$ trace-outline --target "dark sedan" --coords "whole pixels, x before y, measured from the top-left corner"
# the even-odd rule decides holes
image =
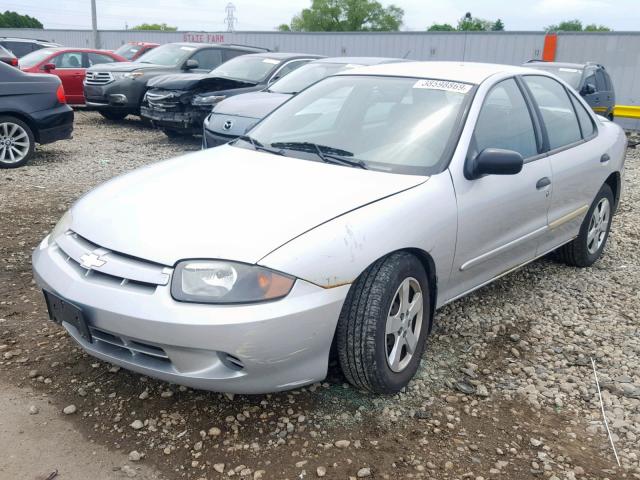
[[[15,168],[23,165],[33,156],[36,143],[43,144],[72,137],[74,113],[65,102],[64,90],[58,77],[45,74],[28,74],[10,66],[0,62],[0,168]]]
[[[168,136],[189,135],[202,132],[203,121],[217,103],[233,95],[261,90],[305,64],[321,57],[317,55],[288,53],[279,53],[267,52],[237,57],[219,66],[207,74],[171,75],[157,78],[148,83],[150,88],[146,95],[141,108],[141,115],[165,132]]]

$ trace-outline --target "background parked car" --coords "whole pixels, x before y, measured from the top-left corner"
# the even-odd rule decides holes
[[[49,42],[45,40],[41,40],[22,38],[0,37],[0,45],[11,51],[16,57],[20,58],[32,52],[43,48],[60,47],[61,45],[53,42]]]
[[[523,66],[538,69],[553,73],[565,81],[575,89],[586,101],[595,112],[600,115],[613,120],[614,115],[615,95],[613,84],[609,75],[604,66],[590,62],[583,64],[571,63],[531,61]]]
[[[128,61],[133,61],[137,59],[149,51],[159,46],[161,44],[149,42],[129,42],[124,44],[113,52],[123,57]]]
[[[75,105],[81,105],[85,104],[83,85],[86,69],[92,66],[105,63],[122,62],[126,61],[123,57],[113,52],[101,50],[78,48],[57,47],[59,48],[47,48],[35,51],[21,58],[19,64],[21,70],[31,73],[50,73],[59,76],[64,86],[67,103]]]
[[[261,90],[281,78],[312,60],[322,58],[318,55],[291,53],[274,53],[271,52],[241,56],[219,66],[206,75],[170,75],[157,78],[151,81],[141,109],[142,116],[150,120],[169,136],[200,133],[204,120],[216,103],[226,98],[237,94]]]
[[[0,47],[0,61],[12,66],[18,66],[18,60],[17,58],[12,52],[1,46]]]
[[[14,168],[23,165],[33,156],[35,143],[44,144],[72,137],[74,112],[65,102],[65,94],[60,79],[52,75],[36,74],[28,74],[0,62],[0,121],[0,168]]]
[[[237,45],[190,43],[170,43],[159,46],[135,61],[97,66],[89,69],[84,84],[84,91],[87,105],[96,109],[106,118],[113,120],[123,119],[129,114],[139,115],[141,103],[149,80],[158,76],[173,73],[208,72],[227,60],[243,54],[260,52],[266,49]]]
[[[277,81],[262,91],[241,94],[223,100],[214,107],[213,112],[204,120],[203,139],[203,148],[209,148],[225,143],[245,133],[255,124],[291,97],[317,81],[336,73],[354,67],[406,61],[401,59],[374,57],[336,57],[316,60],[304,65],[286,77]]]

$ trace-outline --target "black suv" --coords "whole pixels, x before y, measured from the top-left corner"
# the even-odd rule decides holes
[[[583,64],[556,62],[547,62],[532,60],[523,66],[543,70],[554,74],[566,82],[576,90],[596,113],[612,120],[614,116],[615,96],[613,84],[609,75],[604,66],[599,64],[590,62]]]
[[[71,137],[74,115],[73,111],[65,102],[65,95],[59,78],[54,75],[25,73],[4,63],[0,63],[0,168],[15,168],[23,165],[33,156],[35,143],[44,144]]]
[[[12,52],[18,59],[32,52],[43,48],[60,47],[61,45],[43,40],[20,38],[4,37],[0,37],[0,45]]]
[[[179,43],[171,43],[157,47],[133,62],[123,62],[97,65],[87,70],[84,85],[84,90],[87,106],[96,109],[107,119],[116,120],[122,119],[129,114],[139,115],[141,105],[149,80],[161,75],[187,73],[206,73],[228,60],[240,55],[268,51],[262,48],[225,44]]]

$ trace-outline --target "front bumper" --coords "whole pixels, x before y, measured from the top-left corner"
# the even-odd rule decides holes
[[[145,83],[139,80],[131,79],[119,79],[104,85],[84,85],[84,93],[86,106],[91,108],[109,110],[119,110],[128,111],[134,113],[138,111],[146,88]]]
[[[214,147],[225,144],[238,137],[234,135],[225,135],[217,134],[207,129],[205,126],[202,131],[203,133],[203,137],[202,148],[205,149]]]
[[[163,111],[144,105],[140,108],[141,116],[151,121],[153,125],[158,127],[163,128],[194,133],[201,133],[204,120],[210,112],[210,110],[204,109],[199,109],[189,106],[189,109],[184,111]]]
[[[159,286],[151,290],[92,280],[92,275],[85,276],[80,266],[67,258],[55,244],[49,245],[47,237],[34,252],[32,260],[35,280],[39,286],[77,306],[83,311],[94,337],[93,343],[87,342],[73,325],[62,323],[70,334],[90,355],[148,376],[194,388],[234,393],[263,393],[290,389],[321,380],[326,376],[330,348],[340,311],[349,286],[324,289],[299,279],[287,297],[279,301],[249,305],[207,305],[176,302],[170,295],[169,285]]]

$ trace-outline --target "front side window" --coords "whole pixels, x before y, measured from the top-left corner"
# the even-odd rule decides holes
[[[52,58],[51,61],[57,68],[66,68],[71,69],[82,68],[82,52],[66,52],[58,55]]]
[[[458,82],[400,77],[343,75],[324,79],[292,98],[249,132],[250,136],[262,145],[282,150],[286,155],[307,160],[319,160],[318,151],[363,163],[368,169],[399,173],[427,175],[439,172],[449,159],[464,110],[471,97],[472,85]],[[249,149],[251,144],[241,141],[235,144]]]
[[[146,53],[135,61],[138,63],[147,63],[168,66],[178,66],[196,50],[195,46],[176,44],[164,44]]]
[[[270,81],[275,81],[284,77],[295,70],[309,62],[309,60],[298,60],[294,61],[290,61],[274,74],[276,75]]]
[[[549,140],[549,146],[551,150],[565,146],[581,140],[581,133],[577,118],[568,94],[564,87],[557,81],[548,77],[527,75],[523,78],[539,107]]]
[[[521,91],[514,79],[508,79],[497,84],[487,95],[480,112],[474,132],[472,143],[472,154],[478,154],[487,148],[497,148],[515,151],[521,154],[524,159],[537,155],[538,151],[534,128],[530,113]]]
[[[194,54],[191,59],[198,61],[198,69],[207,70],[211,70],[213,69],[222,63],[222,55],[220,50],[214,49],[203,49]]]

